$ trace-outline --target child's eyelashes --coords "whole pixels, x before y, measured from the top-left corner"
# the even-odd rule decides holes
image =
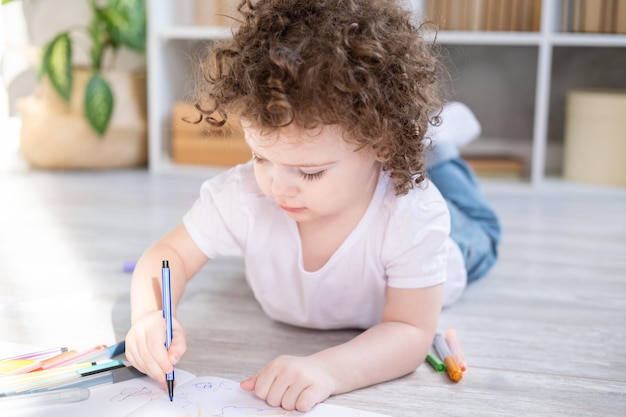
[[[313,173],[306,173],[302,171],[300,171],[300,176],[306,180],[311,181],[319,179],[323,175],[324,171],[321,171]]]
[[[261,163],[266,161],[266,160],[260,157],[254,153],[253,152],[252,157],[253,162],[257,163]]]
[[[308,173],[303,171],[300,169],[298,169],[298,174],[299,172],[300,177],[308,181],[313,181],[318,179],[322,176],[325,171],[326,170],[321,170],[317,172],[312,173]],[[268,161],[267,160],[253,153],[252,156],[252,161],[257,164],[265,163]]]

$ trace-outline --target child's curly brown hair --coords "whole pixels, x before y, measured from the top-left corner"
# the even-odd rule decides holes
[[[240,115],[257,127],[272,130],[294,123],[307,129],[326,124],[338,124],[344,128],[347,139],[362,148],[370,147],[376,152],[384,170],[389,170],[398,195],[405,194],[425,177],[424,152],[427,145],[424,138],[430,116],[441,107],[438,83],[440,64],[433,50],[433,45],[424,40],[421,28],[413,24],[411,13],[394,0],[243,0],[237,8],[243,17],[230,40],[214,45],[205,69],[204,104],[198,105],[208,123],[215,125],[222,124],[228,113]]]

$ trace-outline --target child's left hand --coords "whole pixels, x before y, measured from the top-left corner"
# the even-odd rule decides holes
[[[276,407],[280,406],[287,410],[297,410],[301,412],[309,411],[314,405],[323,401],[331,395],[335,388],[335,382],[333,377],[318,360],[308,357],[297,357],[284,355],[273,360],[253,376],[240,383],[241,388],[248,391],[253,391],[259,398]]]

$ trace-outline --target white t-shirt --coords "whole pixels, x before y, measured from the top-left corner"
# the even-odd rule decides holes
[[[296,223],[283,212],[273,200],[265,196],[258,187],[254,177],[252,162],[233,168],[203,183],[199,198],[184,218],[184,225],[194,241],[207,257],[244,256],[247,280],[263,310],[271,319],[299,326],[323,329],[350,328],[368,328],[380,322],[385,300],[386,287],[413,288],[432,286],[446,281],[450,221],[446,203],[433,183],[411,190],[406,196],[396,196],[392,182],[387,173],[381,173],[375,192],[368,208],[356,227],[322,268],[314,272],[306,271],[303,266],[300,238]]]

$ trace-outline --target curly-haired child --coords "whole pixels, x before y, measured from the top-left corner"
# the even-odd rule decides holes
[[[126,339],[127,358],[138,368],[161,382],[185,351],[185,335],[181,324],[174,319],[174,337],[168,354],[164,347],[164,328],[160,302],[152,287],[152,277],[159,276],[162,259],[170,260],[174,311],[187,283],[209,259],[237,255],[245,259],[247,281],[268,317],[293,325],[319,329],[360,328],[365,330],[352,340],[305,357],[279,356],[240,385],[271,405],[304,412],[330,396],[400,377],[415,370],[423,361],[434,337],[441,308],[457,300],[467,282],[483,277],[496,260],[500,229],[498,220],[481,193],[470,169],[460,158],[453,136],[474,136],[479,125],[460,103],[444,107],[439,97],[440,64],[421,28],[413,24],[411,12],[392,0],[246,0],[238,7],[242,17],[230,40],[214,46],[206,73],[203,104],[199,106],[207,123],[218,126],[230,115],[240,118],[253,159],[204,182],[199,198],[180,223],[145,252],[134,271],[131,290],[132,324]],[[468,129],[445,129],[455,122]]]

